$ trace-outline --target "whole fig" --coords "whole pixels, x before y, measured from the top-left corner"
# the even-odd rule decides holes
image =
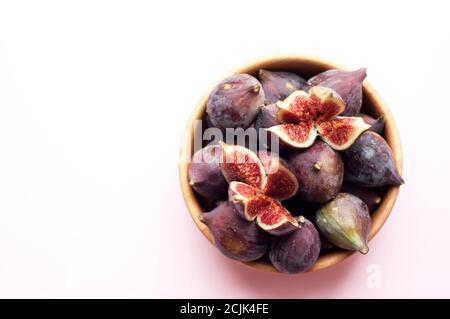
[[[207,225],[213,236],[216,247],[226,256],[233,259],[245,262],[257,260],[265,254],[268,248],[268,237],[259,228],[254,222],[249,222],[240,217],[233,209],[229,202],[224,202],[212,210],[212,211],[203,214],[203,222]]]
[[[317,140],[313,146],[302,152],[298,152],[292,155],[289,160],[290,167],[297,178],[299,185],[298,193],[301,198],[309,202],[318,203],[324,203],[335,197],[338,193],[342,185],[344,172],[343,167],[343,163],[340,155],[324,142]]]
[[[277,102],[279,100],[283,100],[287,97],[293,92],[297,90],[302,90],[306,85],[306,81],[295,73],[288,72],[272,71],[261,69],[259,72],[259,78],[262,84],[265,93],[266,103],[269,104]]]
[[[316,216],[316,224],[323,236],[332,244],[343,249],[359,251],[365,255],[369,250],[367,244],[371,221],[367,205],[360,199],[353,195],[345,193],[340,193],[331,201],[318,210]]]
[[[274,267],[279,271],[284,273],[293,274],[307,271],[314,265],[319,255],[321,247],[321,241],[318,233],[313,224],[306,219],[300,216],[299,223],[303,225],[301,228],[288,235],[280,237],[273,237],[271,243],[269,251],[269,258]]]
[[[366,75],[366,69],[363,68],[358,70],[353,71],[335,70],[337,69],[328,70],[317,75],[308,80],[308,84],[311,86],[317,85],[327,87],[332,89],[338,93],[344,101],[346,105],[346,110],[340,115],[345,116],[352,116],[361,111],[363,93],[362,90],[362,83]]]
[[[237,74],[229,77],[220,82],[213,90],[210,94],[207,102],[206,111],[213,126],[221,129],[232,128],[248,128],[254,120],[258,112],[260,106],[264,104],[264,92],[260,83],[257,79],[250,75],[246,74]]]
[[[361,186],[371,187],[388,186],[398,186],[404,183],[395,166],[392,150],[384,139],[378,133],[367,131],[360,136],[351,147],[342,152],[342,156],[345,164],[345,179]]]
[[[221,149],[219,145],[209,145],[197,151],[193,156],[190,164],[188,173],[190,182],[190,184],[196,192],[205,197],[211,199],[224,199],[227,195],[228,184],[223,175],[220,167],[221,153]]]

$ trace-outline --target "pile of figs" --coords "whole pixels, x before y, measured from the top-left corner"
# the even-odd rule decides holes
[[[371,223],[371,213],[376,210],[387,188],[405,183],[395,167],[392,150],[383,137],[384,123],[382,113],[375,117],[362,113],[363,99],[362,83],[366,76],[366,70],[346,71],[333,69],[318,74],[307,80],[292,72],[260,70],[258,75],[236,74],[221,81],[212,91],[207,101],[205,120],[209,126],[222,130],[251,128],[264,131],[273,139],[280,143],[280,147],[274,152],[266,142],[265,147],[255,150],[233,143],[209,143],[195,153],[189,167],[189,183],[202,201],[211,205],[211,210],[203,213],[201,220],[209,228],[216,246],[227,257],[244,262],[262,259],[269,260],[278,271],[291,274],[308,271],[320,255],[338,249],[358,251],[365,255],[368,251],[368,239]]]

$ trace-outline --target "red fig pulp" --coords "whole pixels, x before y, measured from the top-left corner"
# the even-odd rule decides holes
[[[288,166],[289,165],[277,155],[266,151],[261,151],[257,153],[262,163],[267,174],[267,180],[265,188],[263,190],[264,194],[279,200],[284,200],[292,197],[298,192],[298,183],[295,176]]]
[[[262,162],[254,152],[242,146],[236,145],[229,145],[221,142],[222,154],[220,166],[224,177],[228,182],[237,181],[248,184],[259,189],[264,189],[267,182],[267,175],[264,169]]]
[[[308,93],[301,91],[296,91],[283,101],[276,103],[280,110],[277,114],[277,119],[284,124],[273,126],[267,130],[278,136],[286,145],[296,148],[306,148],[313,144],[318,133],[323,140],[336,150],[342,150],[350,147],[359,135],[370,127],[361,118],[353,117],[343,117],[337,116],[345,110],[345,105],[343,101],[337,93],[331,89],[323,87],[315,86],[310,89]]]
[[[286,235],[298,228],[298,223],[292,216],[277,200],[265,195],[255,187],[239,182],[231,182],[229,188],[229,201],[238,213],[248,221],[252,221],[256,219],[256,223],[264,230],[273,235],[278,236]]]
[[[362,104],[362,83],[366,76],[366,69],[354,70],[356,71],[328,70],[317,75],[308,80],[308,84],[312,86],[320,85],[321,86],[331,88],[339,94],[345,103],[346,107],[345,111],[340,115],[347,116],[352,116],[360,112]]]

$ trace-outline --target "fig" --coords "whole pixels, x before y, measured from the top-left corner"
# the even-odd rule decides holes
[[[381,203],[382,199],[380,195],[374,188],[370,188],[359,186],[352,184],[348,183],[344,183],[341,190],[343,192],[352,194],[361,199],[368,207],[370,212],[374,211],[378,206]]]
[[[278,121],[277,117],[278,107],[274,104],[270,104],[261,107],[259,112],[254,122],[256,130],[268,128],[275,125],[282,124]]]
[[[405,183],[395,167],[392,150],[384,139],[379,134],[369,131],[363,134],[357,139],[353,145],[342,153],[345,166],[345,179],[358,185],[368,187],[393,186],[398,186]]]
[[[356,196],[346,193],[339,193],[336,198],[326,204],[317,211],[316,218],[316,224],[323,236],[332,244],[340,248],[348,250],[355,250],[365,254],[370,250],[367,245],[371,222],[368,208],[366,204]]]
[[[339,192],[342,185],[344,173],[344,166],[340,154],[335,151],[325,143],[321,141],[317,141],[312,147],[303,152],[294,154],[289,158],[289,163],[292,170],[298,181],[299,185],[298,193],[301,198],[309,202],[316,203],[324,203],[335,197]]]
[[[250,75],[246,74],[237,74],[226,78],[218,84],[211,92],[207,101],[206,111],[213,126],[221,129],[232,128],[248,128],[254,120],[258,112],[259,108],[264,102],[264,92],[260,83],[257,79]]]
[[[219,145],[209,145],[199,150],[193,155],[188,172],[190,184],[196,192],[205,197],[211,199],[221,199],[226,198],[228,185],[220,169],[221,149]]]
[[[271,104],[284,99],[288,96],[294,91],[303,89],[306,85],[306,81],[302,78],[296,74],[289,72],[272,71],[261,69],[259,72],[259,78],[262,84],[263,89],[265,94],[266,103]]]
[[[203,223],[207,225],[213,237],[216,247],[227,257],[244,262],[254,261],[262,257],[267,252],[269,243],[267,235],[259,229],[255,223],[251,223],[239,217],[228,202],[224,202],[211,211],[203,214],[202,219]]]
[[[239,145],[230,145],[220,142],[222,149],[222,153],[220,167],[224,177],[230,183],[233,181],[239,181],[248,184],[261,190],[266,187],[267,179],[267,175],[261,161],[255,153],[249,149]]]
[[[366,123],[371,127],[367,130],[372,131],[378,133],[378,134],[382,134],[384,127],[385,122],[383,116],[380,116],[377,118],[376,119],[368,115],[363,113],[360,113],[355,116],[361,117],[364,121]]]
[[[278,111],[277,118],[282,124],[270,127],[268,130],[279,137],[280,140],[289,146],[296,148],[306,148],[312,145],[319,134],[324,141],[336,150],[343,150],[351,146],[361,133],[371,127],[358,117],[347,117],[337,116],[346,109],[343,101],[337,93],[331,89],[323,87],[313,86],[308,93],[301,91],[296,91],[283,101],[277,102]]]
[[[298,181],[286,162],[276,154],[266,151],[259,151],[257,154],[262,163],[267,175],[267,181],[264,189],[263,190],[264,194],[279,200],[284,200],[292,197],[298,192]]]
[[[346,71],[333,69],[321,73],[313,77],[308,80],[308,85],[313,86],[317,86],[317,85],[330,88],[337,92],[343,100],[346,106],[345,111],[341,114],[344,116],[352,116],[360,112],[362,104],[363,93],[362,90],[362,83],[366,76],[366,68],[362,68],[354,71]]]
[[[270,197],[265,195],[258,189],[245,183],[237,182],[231,182],[229,186],[229,201],[240,216],[248,221],[252,221],[256,219],[256,223],[264,230],[272,235],[279,236],[285,235],[295,230],[299,227],[298,223],[294,217],[282,206],[280,202]]]
[[[269,258],[274,267],[279,271],[288,274],[292,274],[304,272],[310,269],[316,261],[319,255],[321,247],[321,243],[319,235],[316,229],[312,223],[303,217],[299,217],[299,223],[301,227],[287,236],[272,238],[269,250]]]

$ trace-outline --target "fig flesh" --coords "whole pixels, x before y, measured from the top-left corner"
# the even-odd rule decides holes
[[[206,111],[208,115],[209,119],[213,126],[221,129],[232,128],[248,128],[254,120],[258,112],[260,106],[264,104],[264,92],[260,82],[252,76],[247,74],[237,74],[226,78],[218,84],[211,92],[207,101]]]
[[[330,88],[337,92],[341,96],[346,106],[346,110],[341,114],[344,116],[352,116],[360,112],[362,104],[363,93],[362,90],[362,83],[366,76],[366,69],[362,68],[354,71],[347,71],[332,69],[333,70],[328,70],[317,75],[308,80],[308,85],[315,86],[317,85]]]
[[[222,155],[220,167],[226,180],[230,183],[234,181],[243,182],[256,188],[266,195],[282,201],[295,195],[298,188],[298,184],[294,175],[290,170],[287,165],[277,154],[265,151],[262,151],[257,154],[250,150],[242,146],[236,145],[229,145],[221,142],[222,151]]]
[[[340,154],[335,151],[328,145],[321,141],[317,141],[312,147],[300,153],[293,154],[289,159],[289,164],[294,174],[297,178],[299,185],[298,195],[304,200],[314,203],[324,203],[335,197],[339,192],[342,185],[344,173],[344,166]]]
[[[368,187],[391,186],[398,186],[404,183],[395,165],[392,150],[384,139],[379,134],[369,131],[363,134],[357,139],[353,145],[342,153],[345,166],[345,179],[358,185]]]
[[[339,116],[345,109],[345,105],[343,101],[337,93],[329,88],[314,86],[307,93],[303,91],[296,91],[283,101],[277,102],[278,111],[277,118],[282,124],[271,127],[267,130],[278,136],[286,145],[296,148],[307,148],[313,144],[318,134],[323,140],[336,150],[342,150],[350,147],[360,134],[371,127],[360,118],[356,117],[345,117]]]
[[[223,176],[220,167],[221,149],[219,145],[209,145],[197,151],[193,156],[190,164],[188,173],[189,177],[189,182],[190,184],[196,192],[205,197],[211,199],[222,199],[226,198],[228,184]]]
[[[300,217],[299,220],[301,227],[287,236],[272,238],[269,250],[269,259],[275,268],[282,273],[293,274],[304,272],[310,269],[316,261],[319,255],[321,247],[321,243],[319,235],[313,224],[305,218]]]
[[[233,181],[237,181],[245,183],[262,190],[266,187],[267,181],[267,175],[264,169],[264,167],[261,161],[255,153],[249,149],[239,145],[231,145],[220,142],[222,149],[222,153],[220,167],[224,177],[230,183]]]
[[[285,235],[295,230],[299,227],[298,223],[289,212],[282,206],[280,202],[270,197],[265,195],[258,189],[247,184],[239,182],[231,182],[229,186],[229,201],[237,212],[246,220],[251,221],[255,220],[259,227],[272,235],[279,236]]]
[[[279,200],[284,200],[292,197],[298,192],[298,182],[295,176],[288,166],[288,164],[276,154],[266,151],[259,151],[257,155],[261,161],[267,174],[267,180],[265,188],[263,190],[264,194]]]
[[[295,73],[288,72],[272,71],[261,69],[259,72],[259,78],[261,82],[264,91],[267,104],[275,103],[279,100],[283,100],[293,92],[297,90],[303,89],[306,85],[306,81]]]
[[[371,222],[368,208],[366,204],[356,196],[345,193],[340,193],[333,200],[326,204],[317,211],[316,218],[316,224],[323,236],[332,244],[343,249],[350,250],[355,250],[365,254],[370,250],[367,245]]]
[[[267,252],[269,243],[267,234],[260,230],[256,224],[245,220],[239,217],[228,202],[224,202],[211,211],[203,214],[202,220],[208,227],[213,237],[216,247],[227,257],[244,262],[254,261],[262,257]]]

